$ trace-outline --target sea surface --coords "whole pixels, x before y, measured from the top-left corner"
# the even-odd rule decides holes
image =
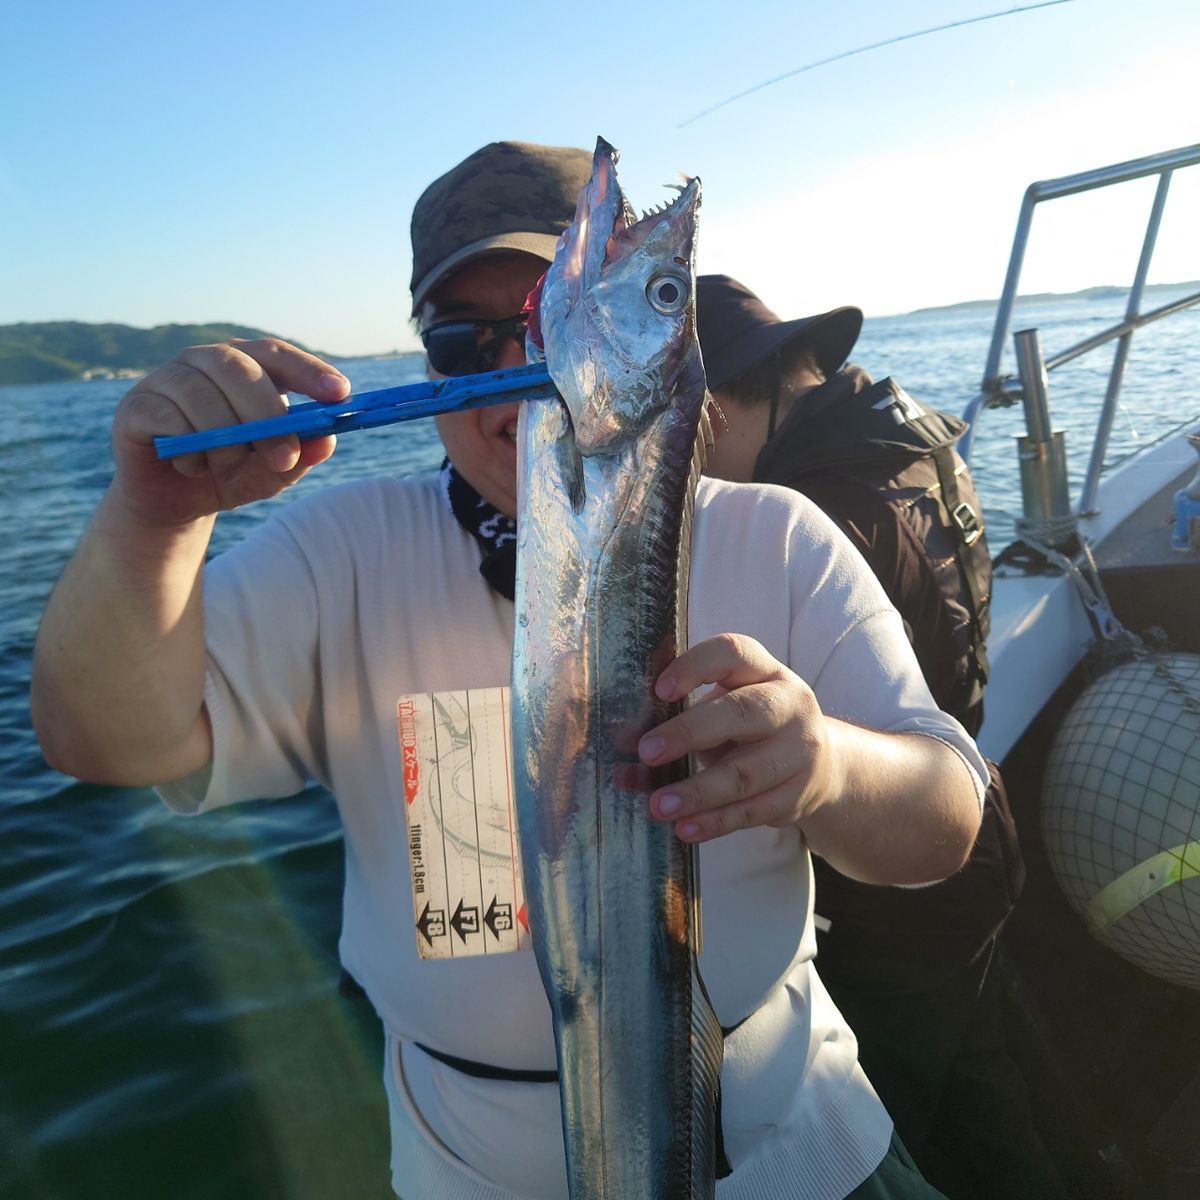
[[[339,822],[330,796],[316,787],[288,800],[249,803],[190,820],[172,817],[149,790],[93,786],[59,775],[43,762],[30,728],[27,697],[32,648],[41,608],[111,474],[108,427],[127,382],[95,381],[0,389],[0,496],[6,531],[0,542],[0,1196],[8,1200],[260,1200],[267,1198],[386,1200],[390,1195],[380,1030],[366,1002],[339,993],[336,949],[343,870]],[[956,309],[869,320],[853,358],[877,377],[891,374],[913,394],[958,414],[978,388],[991,329],[992,310]],[[1139,332],[1134,341],[1109,458],[1119,459],[1200,411],[1200,310]],[[293,497],[353,477],[434,469],[442,457],[431,422],[345,434],[334,458],[282,498],[221,517],[214,544],[218,552]],[[1022,431],[1020,407],[985,412],[971,460],[994,552],[1009,541],[1020,495],[1013,437]],[[1073,487],[1081,480],[1112,354],[1111,346],[1050,376],[1053,425],[1067,429]],[[1037,301],[1020,309],[1014,327],[1038,326],[1048,356],[1120,317],[1119,299]],[[340,362],[358,391],[422,378],[418,356]]]

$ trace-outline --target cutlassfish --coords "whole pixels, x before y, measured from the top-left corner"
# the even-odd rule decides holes
[[[554,1021],[571,1200],[691,1200],[715,1195],[718,1091],[723,1038],[699,974],[696,851],[648,814],[649,792],[686,773],[686,765],[649,769],[637,760],[638,737],[680,709],[655,697],[653,681],[686,644],[686,602],[692,502],[707,438],[705,381],[694,322],[694,241],[701,186],[693,177],[670,204],[636,220],[615,177],[616,151],[601,139],[574,218],[531,305],[530,342],[540,345],[562,399],[523,404],[519,437],[517,620],[512,679],[514,770],[526,900],[535,951]]]

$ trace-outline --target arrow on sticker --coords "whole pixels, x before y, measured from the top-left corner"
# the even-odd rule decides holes
[[[500,941],[501,933],[511,931],[513,927],[512,907],[509,903],[497,904],[498,897],[494,896],[484,917],[484,922],[490,930],[496,940]]]
[[[416,926],[425,938],[428,944],[432,947],[434,938],[446,936],[445,910],[432,910],[428,900]]]
[[[468,936],[480,933],[479,911],[478,906],[464,907],[464,901],[460,900],[450,923],[465,945]]]

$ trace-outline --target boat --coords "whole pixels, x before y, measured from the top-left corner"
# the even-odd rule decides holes
[[[968,461],[975,434],[991,409],[1021,402],[1027,431],[1019,440],[1022,506],[1016,541],[996,555],[989,656],[991,668],[979,745],[1001,765],[1019,828],[1028,873],[1025,891],[999,943],[996,967],[1003,985],[1007,1037],[1031,1091],[1038,1127],[1073,1198],[1107,1200],[1200,1196],[1200,431],[1200,403],[1181,386],[1179,423],[1118,465],[1105,464],[1131,340],[1140,329],[1200,304],[1200,291],[1143,312],[1147,278],[1173,174],[1200,165],[1200,144],[1030,185],[1023,200],[981,386],[963,413],[970,426],[959,447]],[[1035,212],[1046,201],[1148,177],[1158,181],[1123,319],[1072,346],[1043,351],[1038,329],[1010,330]],[[1107,346],[1114,357],[1079,495],[1068,495],[1063,435],[1052,427],[1054,369]],[[1011,334],[1016,371],[1000,372]]]

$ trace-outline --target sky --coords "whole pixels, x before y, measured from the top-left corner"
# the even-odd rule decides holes
[[[502,138],[591,147],[601,134],[621,150],[620,178],[635,208],[656,206],[678,174],[699,175],[704,189],[697,266],[741,278],[785,318],[856,303],[871,316],[999,295],[1023,190],[1030,183],[1200,142],[1200,4],[1195,0],[1070,0],[876,48],[773,83],[689,123],[721,100],[820,59],[921,30],[1013,8],[1013,0],[697,0],[690,4],[416,4],[408,0],[341,0],[337,5],[271,0],[174,5],[157,0],[45,0],[10,7],[0,22],[0,324],[67,319],[136,325],[228,321],[256,326],[336,355],[416,348],[409,322],[409,214],[423,187],[481,145]],[[1145,179],[1107,192],[1052,201],[1037,217],[1021,290],[1058,291],[1131,281],[1155,183]],[[1200,279],[1200,165],[1175,177],[1150,281]]]

